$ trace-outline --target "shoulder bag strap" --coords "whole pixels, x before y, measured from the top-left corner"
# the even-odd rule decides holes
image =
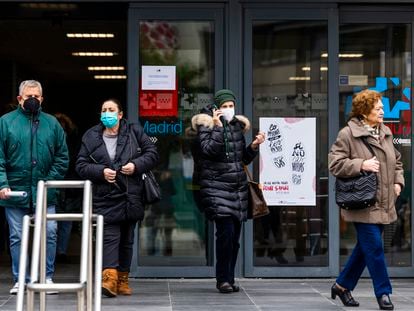
[[[130,142],[130,157],[132,157],[132,142],[133,140],[136,144],[138,149],[139,154],[140,153],[142,152],[139,140],[138,139],[137,134],[133,127],[133,124],[129,124],[129,128]]]
[[[243,165],[245,171],[248,178],[248,181],[253,181],[252,175],[251,174],[247,166],[245,165]]]
[[[371,145],[368,143],[367,138],[368,137],[365,136],[361,137],[361,138],[363,142],[367,147],[372,154],[374,157],[375,155],[375,154]]]
[[[374,157],[375,155],[375,154],[371,145],[368,143],[367,136],[362,136],[361,138],[363,142],[369,150]],[[349,129],[350,131],[349,125],[347,125]]]
[[[129,132],[131,139],[135,139],[134,140],[137,144],[139,147],[138,139],[135,131],[134,130],[133,125],[131,122],[129,125],[128,123]]]

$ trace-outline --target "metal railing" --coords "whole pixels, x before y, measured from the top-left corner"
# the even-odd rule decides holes
[[[23,311],[24,305],[24,298],[26,271],[29,241],[30,226],[34,226],[32,251],[30,280],[26,286],[27,296],[26,306],[28,311],[34,310],[34,296],[35,292],[39,292],[39,311],[46,311],[46,291],[72,292],[76,292],[78,300],[77,307],[78,311],[88,310],[101,311],[101,280],[103,236],[103,216],[99,215],[92,215],[92,188],[91,181],[86,181],[39,181],[37,187],[36,211],[34,216],[24,216],[23,221],[22,239],[21,246],[19,268],[19,285],[16,304],[16,311]],[[49,220],[82,221],[81,251],[80,264],[79,282],[75,283],[60,283],[46,284],[46,267],[47,221]],[[83,188],[83,193],[82,214],[47,214],[47,188]],[[93,243],[92,238],[94,225],[96,226],[95,265],[95,287],[93,291],[93,281],[92,266],[93,268],[92,251]]]

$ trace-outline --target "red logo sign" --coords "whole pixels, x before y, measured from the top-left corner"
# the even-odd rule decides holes
[[[141,90],[141,83],[139,83],[139,117],[177,117],[178,113],[178,96],[177,85],[175,90]]]

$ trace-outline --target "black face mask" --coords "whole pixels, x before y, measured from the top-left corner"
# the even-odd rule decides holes
[[[40,102],[37,98],[33,97],[30,97],[24,101],[23,106],[24,110],[31,112],[33,114],[37,113],[39,110],[40,106]]]

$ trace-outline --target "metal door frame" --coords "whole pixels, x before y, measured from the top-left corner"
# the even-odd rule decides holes
[[[152,20],[189,21],[210,21],[214,22],[215,36],[214,50],[215,56],[215,88],[222,88],[224,81],[224,31],[224,12],[225,6],[221,4],[201,4],[197,5],[187,4],[147,4],[131,4],[128,13],[128,92],[127,96],[128,100],[128,105],[127,112],[130,120],[134,120],[134,116],[138,116],[138,100],[139,62],[139,30],[138,25],[141,20]],[[138,248],[139,249],[138,229],[135,230],[135,237],[134,250],[131,268],[131,276],[138,277],[215,277],[215,266],[139,266]],[[213,225],[209,223],[210,232],[213,230]]]
[[[339,13],[339,18],[338,31],[339,29],[339,24],[345,23],[350,24],[370,24],[374,23],[379,24],[411,24],[411,54],[413,57],[414,47],[414,8],[409,8],[406,6],[400,6],[396,5],[392,7],[370,6],[362,6],[351,5],[342,7]],[[411,202],[411,267],[388,267],[388,272],[391,277],[414,277],[414,248],[413,244],[414,232],[413,228],[414,220],[413,205]],[[413,167],[414,154],[412,144],[411,147],[411,164]],[[414,96],[413,92],[411,92],[411,111],[413,110],[412,107]],[[412,56],[411,59],[411,73],[414,68],[414,61]],[[414,90],[413,74],[411,80],[411,90]],[[414,173],[412,167],[411,170],[411,179],[413,182]],[[411,125],[413,124],[414,116],[412,112],[411,117]],[[367,269],[362,276],[368,276]],[[411,200],[413,197],[412,188],[411,190]]]
[[[407,7],[394,6],[393,8],[376,6],[341,6],[339,10],[336,5],[328,5],[322,6],[308,5],[299,9],[293,4],[267,6],[247,5],[244,15],[244,77],[252,77],[252,29],[253,21],[285,20],[300,20],[304,21],[319,20],[326,20],[328,28],[328,54],[333,56],[328,59],[329,70],[328,75],[328,124],[329,132],[327,142],[331,145],[335,139],[339,129],[339,60],[338,56],[339,50],[339,23],[406,23],[411,24],[411,51],[414,51],[414,12],[407,12]],[[249,277],[333,277],[338,275],[341,269],[339,251],[340,240],[339,223],[339,212],[334,199],[334,179],[331,174],[329,178],[328,239],[329,264],[325,267],[253,267],[253,224],[251,220],[247,222],[244,229],[244,276]],[[251,103],[252,93],[252,86],[251,79],[244,79],[243,89],[244,93],[244,113],[251,118],[253,114],[253,108]],[[412,250],[411,267],[389,267],[389,273],[391,277],[414,277],[414,260],[413,245],[411,245]],[[412,151],[410,163],[414,163],[414,155]],[[414,223],[414,213],[411,213],[411,224]],[[412,227],[411,232],[412,242],[414,237],[414,231]],[[411,102],[412,104],[414,95],[411,91]],[[411,175],[413,180],[414,174],[412,170]],[[412,56],[412,70],[414,61]],[[413,86],[413,77],[411,83]]]
[[[245,225],[245,242],[244,263],[245,276],[252,277],[328,277],[333,275],[338,270],[339,246],[337,242],[339,235],[339,212],[334,203],[332,192],[332,178],[329,178],[329,196],[328,203],[329,209],[328,218],[329,234],[328,238],[329,242],[328,266],[314,267],[257,267],[253,265],[253,224],[251,220]],[[289,8],[284,7],[278,8],[264,8],[254,7],[246,9],[245,16],[244,35],[245,33],[244,60],[246,77],[251,77],[253,72],[252,63],[252,30],[254,21],[288,20],[307,21],[317,20],[326,21],[328,30],[327,34],[328,38],[328,55],[338,55],[338,12],[336,8],[328,5],[324,8],[315,8],[315,6],[308,6],[302,10],[298,10],[297,6]],[[333,133],[337,133],[338,129],[339,110],[338,87],[337,79],[338,75],[338,70],[337,57],[329,57],[328,62],[329,67],[328,78],[328,96],[329,108],[328,112],[329,142],[333,142],[334,138]],[[253,115],[253,108],[248,99],[252,99],[252,86],[251,79],[245,79],[244,90],[244,96],[246,105],[244,107],[246,115],[250,117]]]
[[[319,20],[327,22],[328,34],[328,54],[335,57],[329,57],[328,62],[329,69],[328,76],[328,96],[329,108],[328,112],[329,144],[335,139],[338,130],[339,112],[339,99],[337,94],[339,90],[337,81],[338,73],[338,11],[334,6],[328,5],[324,8],[312,6],[307,6],[305,10],[300,10],[292,5],[290,9],[286,4],[285,6],[278,8],[262,8],[255,6],[246,9],[245,16],[244,32],[245,36],[244,51],[245,76],[252,76],[252,27],[254,21],[288,20],[307,21]],[[328,257],[329,265],[318,267],[301,266],[290,267],[257,267],[253,265],[253,222],[248,220],[244,230],[245,238],[244,260],[244,273],[246,277],[329,277],[335,274],[339,269],[339,249],[335,252],[335,245],[339,245],[339,212],[335,205],[332,193],[333,178],[329,176],[329,195],[328,204],[329,208],[328,217],[329,231],[328,238]],[[252,93],[252,86],[251,79],[244,79],[244,90],[245,114],[251,118],[253,114],[253,108],[251,103]]]

